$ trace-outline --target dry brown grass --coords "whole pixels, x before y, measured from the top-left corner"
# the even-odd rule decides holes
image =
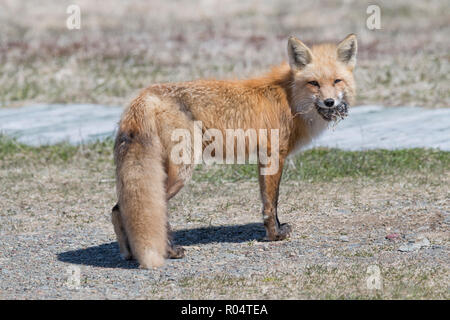
[[[375,1],[381,8],[381,30],[370,31],[366,27],[368,1],[347,1],[340,3],[333,1],[209,1],[199,2],[191,0],[175,1],[110,1],[106,2],[78,1],[82,12],[81,30],[71,31],[65,27],[67,5],[73,1],[46,0],[38,3],[3,0],[0,16],[0,101],[7,106],[38,102],[90,102],[108,104],[126,104],[136,91],[154,82],[187,80],[202,77],[227,78],[253,76],[286,59],[286,38],[293,33],[309,44],[319,42],[339,40],[352,31],[358,34],[360,43],[359,64],[356,75],[359,87],[358,104],[415,105],[433,107],[449,107],[449,26],[447,13],[450,7],[448,1],[411,2],[407,1]]]

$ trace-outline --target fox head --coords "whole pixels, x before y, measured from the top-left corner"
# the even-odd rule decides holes
[[[293,79],[292,93],[294,113],[305,113],[315,109],[322,118],[328,121],[334,121],[347,115],[348,106],[353,103],[355,92],[355,88],[353,72],[356,63],[357,43],[356,35],[350,34],[342,41],[338,45],[328,44],[324,44],[313,46],[309,48],[303,43],[295,37],[291,36],[288,41],[288,51],[289,63]]]

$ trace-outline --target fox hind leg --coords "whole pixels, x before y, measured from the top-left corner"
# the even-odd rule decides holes
[[[168,236],[167,247],[167,258],[172,259],[180,259],[184,257],[185,255],[185,250],[183,247],[174,245],[173,240],[173,235],[169,223],[167,223],[167,232]]]
[[[167,167],[167,176],[166,195],[166,199],[169,200],[177,194],[183,187],[189,175],[192,168],[188,167],[183,167],[172,165],[170,162]],[[170,226],[169,222],[167,222],[167,252],[166,257],[170,259],[179,259],[185,257],[185,251],[183,247],[174,245],[173,240],[173,235]]]
[[[130,260],[133,258],[128,240],[122,220],[120,212],[119,204],[116,204],[112,209],[111,218],[119,246],[120,253],[122,257],[126,260]]]

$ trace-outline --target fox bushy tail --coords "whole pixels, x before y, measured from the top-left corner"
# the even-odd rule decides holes
[[[122,220],[133,256],[137,259],[142,268],[158,267],[164,264],[167,247],[167,222],[166,209],[167,211],[165,184],[166,176],[162,160],[162,146],[155,128],[154,119],[144,114],[131,113],[121,120],[120,126],[115,145],[116,183],[118,199]],[[128,115],[132,112],[129,110]]]

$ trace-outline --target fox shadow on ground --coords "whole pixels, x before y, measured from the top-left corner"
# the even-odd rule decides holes
[[[249,223],[251,224],[228,226],[214,226],[191,229],[182,229],[173,232],[173,240],[176,245],[185,246],[218,242],[227,243],[239,243],[257,240],[262,240],[265,234],[264,228],[261,223]],[[138,263],[134,260],[128,261],[123,260],[120,256],[119,248],[117,242],[112,242],[91,247],[63,252],[58,254],[57,259],[63,262],[97,267],[112,268],[134,269],[138,267]]]

